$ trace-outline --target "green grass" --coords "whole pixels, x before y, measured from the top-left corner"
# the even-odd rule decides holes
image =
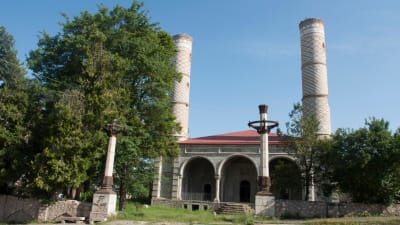
[[[396,225],[400,224],[400,217],[379,217],[381,218],[373,217],[351,217],[349,218],[338,218],[320,219],[306,220],[302,223],[304,224],[311,225],[379,225],[383,224],[388,225]]]
[[[188,224],[239,224],[250,225],[256,223],[260,224],[264,223],[275,224],[298,224],[321,225],[360,225],[385,224],[396,225],[400,224],[400,217],[348,217],[340,218],[318,219],[307,219],[303,220],[299,219],[293,220],[281,220],[272,218],[256,217],[253,215],[214,215],[212,212],[203,210],[193,211],[187,209],[177,208],[170,208],[158,206],[152,206],[148,208],[143,207],[141,204],[132,202],[127,202],[125,211],[120,212],[111,220],[129,220],[136,221],[159,222],[176,222]]]
[[[187,209],[177,208],[171,208],[156,206],[152,206],[148,208],[145,208],[142,206],[132,202],[128,202],[125,211],[118,212],[117,216],[112,219],[123,220],[145,221],[154,222],[179,222],[189,224],[219,224],[223,223],[238,224],[254,224],[255,219],[253,215],[215,215],[211,212],[202,210],[192,211]]]

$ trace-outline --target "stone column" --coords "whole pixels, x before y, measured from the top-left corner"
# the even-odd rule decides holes
[[[271,217],[275,216],[275,201],[274,197],[270,191],[271,182],[269,175],[269,152],[268,133],[273,127],[277,126],[277,122],[273,122],[276,124],[268,125],[268,123],[273,121],[267,121],[267,112],[268,108],[267,105],[259,105],[260,121],[254,121],[259,123],[259,126],[255,126],[252,128],[256,128],[258,133],[260,134],[260,151],[261,149],[260,160],[259,173],[258,182],[260,190],[256,193],[255,200],[255,215],[271,216]]]
[[[160,198],[161,194],[161,185],[163,160],[162,156],[155,158],[155,172],[153,180],[152,197],[152,199],[155,199]]]
[[[220,178],[217,174],[215,177],[215,197],[214,202],[220,202]]]
[[[267,111],[268,107],[265,105],[260,105],[259,107],[261,128],[263,126],[265,127],[259,129],[266,129],[264,130],[260,130],[260,144],[261,154],[260,158],[259,177],[258,182],[260,189],[260,191],[256,194],[259,195],[271,195],[270,191],[271,181],[270,183],[269,170],[269,158],[268,137],[268,128],[266,123],[267,119]]]
[[[107,156],[106,162],[104,175],[103,180],[102,188],[105,189],[112,189],[113,181],[113,175],[112,177],[113,172],[113,168],[115,155],[116,139],[116,131],[115,133],[111,134],[109,138],[109,140]]]
[[[311,179],[309,189],[309,199],[307,200],[312,201],[316,201],[316,190],[314,178],[314,172],[312,169],[311,174]]]
[[[92,207],[89,219],[91,223],[97,221],[106,221],[109,216],[116,214],[117,195],[112,189],[113,181],[113,177],[112,177],[114,161],[115,154],[116,140],[118,128],[117,121],[114,119],[111,124],[108,125],[109,142],[107,155],[104,176],[102,185],[101,189],[94,194]]]
[[[178,181],[177,192],[177,200],[182,200],[181,194],[182,190],[182,176],[180,175],[176,176],[178,177]]]

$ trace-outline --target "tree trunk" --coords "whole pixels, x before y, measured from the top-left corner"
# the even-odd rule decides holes
[[[309,201],[310,189],[309,191],[310,183],[310,171],[307,164],[306,163],[305,178],[305,196],[304,200],[307,201]]]
[[[119,192],[119,211],[123,211],[125,209],[126,193],[126,186],[125,182],[121,181],[120,183]]]

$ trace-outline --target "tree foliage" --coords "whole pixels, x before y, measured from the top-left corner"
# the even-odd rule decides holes
[[[276,198],[280,199],[301,200],[302,195],[302,181],[300,172],[298,167],[295,163],[290,161],[286,159],[275,159],[270,163],[271,171],[271,183],[272,181],[271,191]]]
[[[22,150],[26,145],[30,134],[29,129],[28,114],[31,110],[29,108],[29,85],[27,79],[24,77],[25,71],[17,59],[14,41],[13,37],[6,31],[5,27],[0,26],[0,188],[2,193],[9,193],[17,180],[21,175],[24,154]]]
[[[174,80],[180,78],[171,61],[175,54],[174,44],[170,35],[160,29],[157,24],[151,23],[140,3],[135,2],[128,8],[116,7],[111,10],[101,6],[95,15],[86,11],[71,19],[67,17],[62,26],[62,31],[54,36],[43,33],[38,43],[38,48],[30,53],[28,63],[34,74],[47,91],[41,124],[46,129],[40,143],[35,144],[36,149],[40,149],[31,165],[38,171],[27,180],[34,186],[49,193],[69,188],[76,188],[86,182],[93,183],[100,181],[104,171],[102,163],[107,149],[107,137],[104,130],[112,119],[116,118],[121,128],[117,144],[116,172],[120,181],[136,182],[128,177],[133,169],[143,166],[140,160],[153,158],[161,155],[174,157],[177,153],[177,145],[171,131],[178,128],[171,110],[170,97]],[[120,190],[126,189],[121,182]]]
[[[306,200],[310,199],[310,187],[322,181],[322,177],[320,171],[320,160],[325,151],[324,147],[329,141],[329,139],[320,139],[317,134],[319,123],[313,115],[307,116],[303,116],[301,103],[295,103],[293,109],[289,114],[290,121],[286,123],[287,129],[287,135],[290,139],[288,143],[290,143],[301,172],[305,193],[304,199]]]
[[[338,184],[341,191],[350,193],[355,201],[361,202],[384,203],[389,203],[400,200],[399,195],[400,192],[399,165],[400,154],[399,129],[393,136],[389,129],[389,123],[382,119],[371,118],[365,122],[365,127],[356,130],[342,129],[338,129],[334,135],[333,150],[330,154],[330,165],[333,169],[332,177]]]

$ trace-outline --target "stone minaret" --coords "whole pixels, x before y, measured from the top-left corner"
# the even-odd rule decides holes
[[[302,99],[303,111],[303,115],[306,116],[314,115],[319,122],[318,136],[323,137],[329,137],[331,134],[330,110],[328,100],[328,82],[327,77],[326,54],[325,45],[324,22],[320,19],[311,18],[303,20],[299,25],[301,37],[302,84],[302,89],[303,95]]]
[[[178,136],[178,141],[188,139],[188,130],[189,108],[190,79],[191,63],[192,43],[192,39],[190,35],[184,34],[179,34],[174,36],[173,37],[177,50],[177,54],[174,60],[175,66],[177,71],[182,75],[182,79],[179,81],[175,81],[173,94],[172,97],[173,112],[176,117],[176,121],[181,124],[181,131],[176,133],[177,138]]]
[[[189,101],[190,81],[191,62],[192,42],[191,36],[184,34],[173,35],[173,38],[177,52],[176,56],[173,60],[177,72],[178,72],[182,75],[182,79],[180,81],[176,80],[174,83],[174,88],[171,99],[173,112],[176,118],[176,122],[180,123],[181,129],[179,132],[175,132],[175,135],[178,139],[178,141],[184,140],[188,138]],[[180,197],[179,193],[181,189],[179,186],[179,159],[171,160],[166,160],[160,157],[155,160],[155,173],[153,181],[152,204],[159,198],[166,198],[179,199]],[[172,183],[165,182],[166,179],[161,178],[166,176],[167,173],[170,177],[172,173]],[[163,179],[165,183],[161,183]]]

